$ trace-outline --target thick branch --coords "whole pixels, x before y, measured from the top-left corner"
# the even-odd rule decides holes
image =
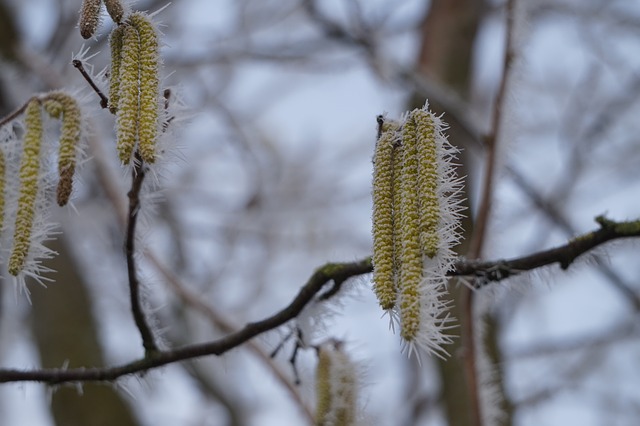
[[[101,368],[52,369],[25,371],[13,369],[0,370],[0,383],[24,381],[31,381],[57,384],[70,382],[105,381],[113,381],[125,375],[137,374],[172,363],[209,355],[220,355],[243,344],[252,338],[281,326],[298,315],[315,297],[322,298],[333,292],[334,287],[324,293],[320,293],[328,282],[333,281],[337,287],[351,277],[367,274],[372,271],[371,257],[349,263],[330,263],[316,270],[289,305],[275,314],[261,321],[247,324],[244,328],[217,340],[201,344],[191,345],[172,350],[152,352],[146,357],[120,366]],[[640,221],[616,222],[598,216],[599,229],[580,236],[562,246],[518,258],[488,262],[481,262],[462,260],[457,262],[450,276],[472,276],[482,279],[478,286],[494,281],[499,281],[523,272],[558,262],[563,269],[567,269],[576,258],[598,246],[612,240],[640,236]]]
[[[211,342],[187,346],[173,350],[155,352],[144,358],[124,365],[106,368],[49,369],[29,371],[24,371],[12,369],[0,370],[0,383],[23,381],[31,381],[55,384],[72,382],[103,381],[112,381],[126,375],[142,373],[154,368],[176,362],[208,355],[220,355],[244,343],[255,336],[276,328],[297,316],[304,308],[323,288],[330,280],[340,284],[350,277],[366,274],[371,271],[370,257],[357,262],[327,264],[315,272],[291,303],[287,307],[273,315],[261,321],[247,324],[243,329]]]
[[[151,369],[172,363],[209,355],[220,355],[263,333],[274,329],[294,318],[318,295],[328,282],[332,281],[338,286],[349,278],[369,273],[373,270],[370,257],[355,262],[347,263],[330,263],[318,269],[312,276],[289,305],[272,316],[258,322],[250,323],[240,330],[212,342],[187,346],[173,350],[152,352],[147,357],[124,365],[106,368],[51,369],[27,371],[11,369],[0,370],[0,383],[24,381],[33,381],[51,384],[83,381],[112,381],[126,375],[143,373]],[[480,285],[493,281],[499,281],[519,273],[555,263],[559,263],[564,270],[579,256],[588,252],[598,246],[612,240],[640,236],[640,221],[624,222],[615,222],[598,216],[599,229],[580,236],[562,246],[519,258],[489,262],[458,261],[449,276],[472,276],[482,278]],[[319,298],[331,293],[332,289],[320,294]]]
[[[522,272],[536,269],[550,264],[559,263],[562,269],[567,269],[579,256],[588,252],[600,245],[612,240],[640,236],[640,221],[617,222],[609,220],[601,215],[595,219],[600,225],[599,229],[582,235],[575,238],[564,245],[525,256],[508,260],[486,261],[477,261],[461,260],[456,263],[455,268],[449,275],[456,276],[473,276],[483,280],[476,285],[481,286],[492,281],[499,281]]]

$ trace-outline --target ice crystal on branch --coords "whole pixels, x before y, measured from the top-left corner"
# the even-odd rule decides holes
[[[400,124],[380,119],[380,134],[374,158],[373,199],[374,288],[381,306],[391,313],[392,321],[399,321],[401,336],[410,354],[419,348],[435,354],[446,353],[442,347],[451,340],[446,331],[451,320],[443,297],[446,290],[446,273],[451,269],[454,258],[453,247],[459,240],[460,199],[461,181],[456,177],[452,162],[457,151],[447,140],[443,132],[447,126],[436,116],[426,106],[407,113]]]

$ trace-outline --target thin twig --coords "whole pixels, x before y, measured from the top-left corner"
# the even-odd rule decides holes
[[[0,120],[0,127],[1,127],[14,120],[15,119],[24,112],[26,108],[29,103],[35,97],[31,97],[20,107],[13,111],[9,114],[1,119]]]
[[[487,152],[487,161],[480,203],[476,220],[474,224],[474,234],[471,241],[469,253],[471,258],[477,258],[481,257],[485,239],[487,227],[492,205],[497,152],[497,145],[498,139],[503,131],[502,125],[506,94],[510,78],[510,72],[512,68],[512,63],[516,55],[514,41],[515,0],[508,0],[506,6],[506,43],[503,64],[502,77],[494,105],[490,132],[485,138],[484,144]]]
[[[91,77],[84,68],[83,63],[79,60],[76,59],[72,61],[73,66],[78,69],[81,74],[96,93],[100,98],[100,106],[105,110],[108,106],[108,97],[102,93],[102,92],[97,86]]]
[[[145,176],[144,164],[140,156],[136,151],[133,163],[132,176],[132,185],[130,191],[128,192],[129,206],[126,235],[125,248],[129,281],[131,308],[136,325],[139,330],[145,350],[147,355],[153,355],[158,349],[152,332],[148,324],[141,305],[140,296],[140,284],[137,277],[135,254],[135,232],[140,205],[140,192]]]
[[[478,212],[474,225],[468,255],[472,260],[481,258],[491,211],[492,207],[498,147],[498,139],[502,132],[503,112],[512,61],[515,55],[514,46],[514,14],[515,0],[508,0],[506,6],[506,38],[502,77],[494,105],[491,128],[485,139],[486,155],[486,166]],[[465,353],[464,362],[473,413],[472,418],[476,426],[482,426],[483,420],[481,408],[477,364],[477,350],[475,336],[475,328],[473,311],[474,299],[474,293],[471,289],[464,287],[462,297],[462,308],[466,314],[461,317],[462,330],[461,335],[462,343]]]

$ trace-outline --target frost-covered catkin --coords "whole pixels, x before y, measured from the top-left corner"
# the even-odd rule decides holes
[[[385,310],[392,310],[395,306],[397,293],[395,281],[395,272],[394,259],[396,255],[394,248],[394,190],[393,186],[394,178],[394,144],[398,141],[397,131],[400,124],[380,118],[380,136],[376,146],[374,157],[373,194],[373,242],[374,246],[373,257],[374,273],[373,277],[374,289],[380,305]]]
[[[356,424],[357,414],[357,373],[358,369],[343,350],[341,342],[328,342],[318,347],[318,362],[316,372],[316,384],[317,400],[315,426],[351,426]]]
[[[381,150],[380,140],[376,149],[374,172],[374,255],[374,285],[379,296],[377,276],[382,271],[382,277],[389,277],[388,267],[392,265],[391,275],[395,278],[396,297],[394,313],[399,319],[401,336],[410,354],[418,349],[440,355],[445,352],[442,346],[451,340],[446,331],[451,320],[447,313],[448,307],[444,298],[447,282],[446,274],[451,269],[454,259],[453,246],[461,239],[458,230],[461,216],[459,195],[461,184],[455,173],[452,162],[457,151],[447,140],[443,133],[446,127],[442,120],[429,111],[426,106],[406,114],[398,130],[394,131],[396,149],[390,154]],[[389,245],[379,243],[393,238],[393,250],[389,250]],[[388,179],[392,176],[391,185],[387,179],[382,186],[379,178]],[[391,219],[381,220],[390,213]],[[380,204],[383,198],[388,205]],[[389,222],[393,229],[389,232]]]
[[[138,151],[144,162],[151,163],[155,162],[156,151],[156,142],[158,135],[159,111],[159,45],[157,32],[148,15],[138,12],[130,15],[128,21],[138,32],[140,45],[139,68],[139,91],[140,97],[139,106]]]
[[[117,26],[112,32],[109,39],[111,55],[111,61],[109,93],[109,109],[112,114],[116,114],[118,108],[120,97],[120,70],[122,58],[123,40],[126,26]]]
[[[8,270],[10,274],[16,276],[22,271],[29,250],[34,219],[36,199],[37,198],[40,167],[40,154],[43,137],[43,125],[40,100],[34,99],[28,103],[25,113],[25,125],[26,129],[19,174],[20,180],[20,188],[12,249],[9,261]]]
[[[80,12],[79,25],[81,36],[85,39],[92,37],[95,33],[99,24],[100,18],[100,11],[102,0],[83,0]]]
[[[155,162],[160,114],[159,91],[159,44],[157,31],[148,14],[137,12],[131,14],[122,26],[123,30],[115,29],[111,38],[112,58],[113,62],[110,95],[116,100],[111,102],[110,110],[117,109],[117,147],[120,159],[123,164],[129,164],[136,148],[144,162],[151,163]],[[115,31],[123,31],[122,35]],[[117,108],[114,107],[117,100]]]
[[[437,148],[434,123],[432,114],[423,110],[416,110],[411,115],[416,127],[416,153],[419,164],[418,185],[417,189],[421,213],[420,218],[420,243],[425,255],[430,258],[434,258],[437,254],[439,245],[438,226],[440,222],[440,209],[438,197],[439,182]]]
[[[422,256],[419,233],[420,215],[417,190],[418,176],[418,169],[417,146],[414,121],[409,116],[403,124],[402,135],[401,186],[399,190],[399,208],[402,212],[401,219],[399,223],[399,234],[401,241],[399,294],[401,337],[408,342],[412,342],[416,340],[420,331],[420,323],[422,307],[420,303],[420,285],[423,277]]]
[[[117,149],[120,159],[123,164],[129,164],[138,139],[139,109],[139,84],[140,62],[140,44],[138,31],[129,24],[124,26],[119,77],[120,75],[119,89],[118,91],[119,97],[116,120],[117,124]]]
[[[72,190],[76,165],[77,149],[80,140],[81,132],[81,112],[77,101],[71,96],[63,92],[53,92],[45,97],[43,104],[45,109],[52,117],[61,119],[62,123],[59,145],[58,165],[59,179],[57,190],[57,201],[58,205],[63,206],[68,203]]]

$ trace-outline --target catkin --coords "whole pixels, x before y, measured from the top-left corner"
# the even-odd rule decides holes
[[[353,426],[356,420],[357,404],[357,384],[356,367],[342,349],[340,344],[327,343],[318,348],[318,362],[316,372],[316,395],[317,401],[315,425],[320,426]]]
[[[394,260],[395,256],[394,225],[394,152],[394,144],[397,140],[397,131],[398,127],[396,123],[381,121],[381,134],[376,146],[374,157],[373,192],[373,242],[374,246],[373,255],[374,274],[373,279],[374,289],[380,305],[385,310],[389,310],[394,308],[396,300],[395,269]]]
[[[123,27],[121,36],[114,31],[112,38],[112,56],[117,56],[120,49],[119,62],[114,63],[114,70],[111,85],[112,106],[117,103],[117,147],[120,159],[123,164],[128,164],[136,147],[142,160],[148,163],[156,162],[156,142],[158,135],[159,111],[159,51],[158,34],[147,14],[137,12],[130,15]],[[118,44],[121,37],[121,46]]]
[[[100,16],[101,0],[83,0],[80,12],[79,25],[81,36],[85,39],[92,37],[95,33],[99,24]]]
[[[108,13],[112,19],[115,23],[120,24],[124,15],[124,9],[123,5],[120,0],[104,0],[105,5]]]
[[[139,92],[140,96],[139,107],[138,149],[141,159],[149,164],[155,162],[156,141],[158,134],[159,110],[159,45],[157,32],[147,14],[137,12],[130,15],[128,21],[138,32],[140,45],[139,68]]]
[[[400,257],[400,277],[399,286],[401,337],[408,342],[413,342],[417,338],[420,328],[421,307],[420,302],[421,297],[420,288],[420,283],[422,279],[422,253],[420,245],[419,228],[420,220],[418,198],[416,191],[418,180],[418,166],[416,132],[415,122],[409,117],[403,124],[402,133],[402,140],[403,146],[401,168],[400,173],[402,174],[399,201],[401,213],[401,221],[399,225],[399,232],[402,243]]]
[[[43,128],[41,106],[39,99],[33,99],[28,104],[25,113],[25,122],[26,130],[19,174],[20,178],[20,188],[14,234],[12,251],[10,256],[8,270],[10,274],[15,276],[19,274],[23,267],[30,248],[32,230],[34,219],[40,168],[40,154],[43,135]]]
[[[420,219],[420,242],[426,256],[433,259],[438,251],[439,242],[438,229],[440,221],[440,209],[438,197],[439,181],[438,161],[435,125],[433,119],[433,114],[421,109],[417,109],[412,112],[411,116],[415,122],[417,135],[417,147],[416,152],[419,163],[418,185],[419,203],[421,212]]]
[[[120,70],[122,58],[123,40],[126,26],[117,26],[111,33],[110,37],[111,63],[110,75],[109,98],[108,106],[111,113],[116,115],[118,108],[120,97]]]
[[[81,114],[80,109],[75,99],[67,94],[62,92],[55,92],[48,95],[43,102],[45,110],[54,118],[61,118],[62,122],[59,149],[58,163],[59,181],[57,189],[57,201],[58,205],[62,206],[66,205],[69,200],[72,191],[73,177],[75,173],[77,144],[79,143],[81,132]]]
[[[117,149],[120,159],[123,164],[129,164],[135,147],[138,136],[139,114],[139,84],[140,62],[140,44],[138,31],[130,25],[125,25],[124,29],[120,70],[119,97],[116,121],[117,121]]]

